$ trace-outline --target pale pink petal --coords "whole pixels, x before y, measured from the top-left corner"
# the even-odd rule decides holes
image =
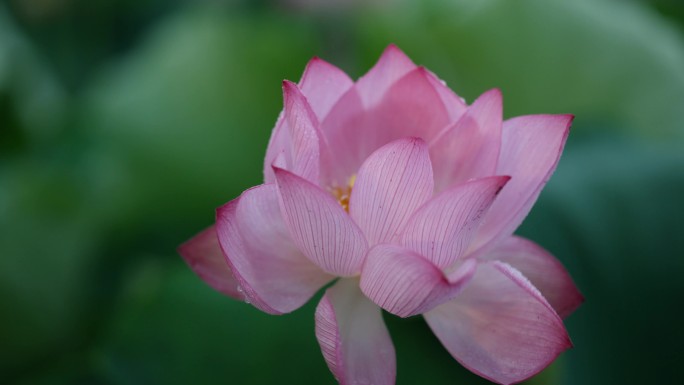
[[[465,101],[451,90],[446,84],[446,83],[429,70],[426,70],[428,80],[440,97],[444,105],[449,116],[449,122],[455,122],[466,112],[467,108]]]
[[[367,243],[362,232],[332,195],[324,191],[300,177],[281,169],[275,169],[276,178],[285,218],[295,243],[309,259],[325,271],[338,276],[351,276],[359,273],[367,250]]]
[[[512,236],[503,240],[491,251],[485,254],[484,258],[490,260],[498,260],[509,264],[521,272],[542,294],[559,315],[564,318],[571,314],[585,300],[568,273],[559,260],[534,242],[523,238]]]
[[[456,123],[430,144],[430,153],[435,172],[435,191],[440,191],[451,185],[465,181],[469,179],[495,175],[500,146],[502,123],[502,99],[501,92],[496,88],[483,94],[469,107],[467,111]]]
[[[464,254],[474,237],[482,219],[498,194],[510,178],[506,176],[500,176],[477,179],[460,185],[454,186],[431,199],[413,214],[401,232],[401,244],[405,247],[416,252],[429,260],[439,268],[443,269],[448,267]]]
[[[327,291],[316,309],[315,322],[316,326],[315,333],[328,367],[341,385],[365,384],[370,385],[394,385],[396,375],[396,363],[394,347],[382,317],[381,309],[366,298],[361,292],[356,279],[342,279]]]
[[[406,222],[412,213],[432,195],[433,178],[427,145],[421,138],[403,138],[382,147],[373,153],[361,167],[352,190],[349,205],[349,211],[353,219],[363,231],[371,245],[391,240]]]
[[[368,73],[363,76],[357,81],[356,87],[365,107],[369,108],[379,103],[389,88],[399,79],[417,67],[397,46],[391,44],[385,50],[374,67],[371,68]]]
[[[291,240],[280,210],[276,185],[261,185],[246,191],[239,198],[228,203],[217,210],[217,233],[221,247],[232,270],[247,300],[263,311],[274,314],[287,313],[303,305],[319,289],[333,278],[323,272],[303,255]]]
[[[440,269],[422,256],[410,250],[395,245],[383,244],[371,248],[368,253],[361,276],[360,286],[364,294],[374,302],[386,310],[401,317],[406,317],[422,313],[453,298],[470,279],[475,271],[476,263],[475,259],[470,259],[464,262],[450,277],[446,277]]]
[[[289,129],[284,115],[284,111],[281,111],[271,135],[265,156],[263,170],[265,184],[275,183],[275,177],[272,166],[276,159],[280,157],[285,169],[291,161]]]
[[[572,346],[561,319],[534,286],[511,266],[500,262],[492,262],[479,265],[476,275],[456,298],[424,314],[430,327],[452,356],[471,371],[500,384],[508,384],[520,382],[538,373],[553,361],[562,352]]]
[[[291,162],[289,166],[289,170],[302,177],[315,183],[319,183],[320,167],[320,160],[325,156],[327,149],[318,128],[319,124],[317,119],[308,102],[297,86],[293,82],[283,81],[284,106],[285,118],[288,124],[291,149]]]
[[[214,289],[230,297],[242,300],[244,296],[237,290],[238,284],[230,268],[225,259],[220,247],[216,233],[216,228],[212,225],[178,247],[179,253],[195,273]]]
[[[315,56],[307,65],[301,80],[298,84],[302,92],[305,96],[319,120],[323,120],[333,106],[340,98],[340,97],[352,87],[354,83],[344,72],[335,66]]]
[[[357,171],[365,159],[374,151],[386,144],[398,139],[415,136],[429,141],[449,124],[449,116],[440,97],[431,82],[429,72],[423,68],[416,68],[397,80],[378,103],[370,108],[364,108],[358,92],[354,88],[347,93],[332,110],[329,116],[322,124],[322,130],[330,145],[338,172],[336,180],[340,183]]]
[[[501,150],[496,171],[497,175],[510,175],[512,179],[492,206],[483,222],[472,250],[481,247],[489,242],[512,234],[529,212],[546,182],[551,176],[560,158],[573,119],[573,115],[533,115],[514,118],[506,121],[503,128]]]

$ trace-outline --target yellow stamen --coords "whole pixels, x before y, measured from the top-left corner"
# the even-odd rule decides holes
[[[355,174],[349,178],[347,185],[342,187],[338,186],[334,186],[330,188],[331,194],[337,199],[338,203],[342,206],[345,211],[349,212],[349,201],[351,194],[352,189],[354,185],[356,178]]]

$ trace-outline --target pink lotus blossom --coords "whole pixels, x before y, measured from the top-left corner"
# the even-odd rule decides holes
[[[310,61],[299,84],[283,81],[284,107],[270,138],[264,165],[265,184],[253,187],[217,210],[216,224],[182,245],[179,250],[194,271],[215,289],[231,297],[245,300],[266,313],[283,314],[299,308],[324,286],[337,279],[317,305],[315,333],[330,370],[341,384],[394,384],[396,371],[394,347],[382,318],[381,308],[402,318],[420,314],[452,356],[470,370],[496,383],[507,384],[523,381],[542,370],[572,344],[561,319],[577,308],[583,299],[563,266],[550,254],[531,241],[512,235],[528,212],[558,163],[572,119],[571,115],[531,115],[502,121],[502,98],[499,89],[486,92],[469,106],[432,73],[416,65],[395,46],[389,46],[375,66],[355,83],[339,69],[317,57]]]

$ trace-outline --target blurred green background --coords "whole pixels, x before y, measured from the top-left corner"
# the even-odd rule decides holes
[[[317,54],[356,77],[368,70],[388,43],[397,43],[414,61],[433,70],[469,102],[489,88],[502,88],[506,117],[534,113],[574,113],[577,117],[559,168],[519,233],[538,241],[563,261],[588,299],[566,322],[575,346],[529,384],[675,384],[682,378],[679,368],[684,360],[684,97],[684,4],[678,0],[543,0],[403,1],[225,0],[10,0],[0,3],[0,384],[334,384],[313,335],[313,312],[317,299],[291,315],[273,317],[215,293],[192,274],[175,251],[176,246],[213,221],[214,209],[259,181],[267,138],[282,106],[280,80],[298,80],[308,59]],[[446,353],[419,317],[403,320],[386,316],[398,355],[398,384],[486,384],[465,370]]]

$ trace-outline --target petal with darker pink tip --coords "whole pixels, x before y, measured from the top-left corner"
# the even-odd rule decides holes
[[[579,307],[584,299],[568,273],[559,260],[534,242],[520,237],[513,236],[503,240],[491,251],[483,257],[487,260],[498,260],[509,264],[521,272],[540,292],[562,318],[566,317]]]
[[[320,133],[318,121],[308,102],[300,90],[293,82],[283,81],[284,107],[285,118],[288,124],[291,150],[291,162],[289,166],[289,170],[302,177],[315,183],[319,183],[321,161],[327,154],[327,147]]]
[[[355,279],[342,279],[325,292],[316,310],[315,321],[315,333],[328,367],[341,385],[365,384],[382,385],[394,385],[396,376],[396,361],[394,347],[382,317],[381,309],[366,298],[361,292]]]
[[[212,225],[178,247],[178,252],[184,259],[195,273],[214,289],[230,297],[242,300],[244,295],[238,290],[238,282],[234,276],[221,250],[216,233],[216,228]]]
[[[319,58],[313,58],[307,65],[302,78],[298,84],[302,92],[305,96],[319,120],[323,120],[334,104],[339,100],[341,96],[353,86],[353,81],[349,78],[347,74],[335,66]]]
[[[473,259],[469,259],[447,276],[436,266],[422,256],[410,250],[395,245],[384,244],[377,245],[370,249],[361,275],[360,287],[365,295],[384,309],[401,317],[406,317],[422,313],[453,298],[463,287],[473,275],[477,262]]]
[[[573,119],[573,115],[531,115],[513,118],[505,122],[502,132],[502,141],[496,174],[512,176],[511,180],[492,206],[483,222],[472,250],[482,247],[491,241],[511,235],[527,215],[546,182],[551,176],[559,160]]]
[[[276,179],[284,213],[285,220],[295,243],[309,259],[326,272],[340,276],[351,276],[359,273],[367,250],[367,243],[362,232],[336,200],[328,193],[300,177],[283,169],[275,169]]]
[[[465,114],[451,127],[444,132],[430,144],[430,153],[435,172],[435,185],[436,191],[440,191],[451,185],[471,179],[495,174],[500,147],[502,123],[502,99],[501,92],[496,88],[483,94],[470,106]]]
[[[434,333],[453,357],[470,370],[488,379],[501,384],[510,384],[520,382],[538,373],[551,363],[557,356],[572,345],[560,318],[536,288],[516,270],[509,265],[499,262],[481,263],[471,281],[456,298],[424,314],[426,320]]]
[[[248,301],[261,310],[273,314],[289,313],[302,305],[319,289],[333,278],[325,273],[307,259],[298,249],[292,241],[282,217],[275,185],[261,185],[246,191],[237,199],[232,201],[218,209],[216,226],[219,242],[234,275]]]
[[[405,227],[401,232],[401,245],[425,257],[438,267],[444,269],[451,265],[465,253],[474,237],[481,221],[498,194],[511,177],[499,176],[479,179],[455,186],[439,194],[420,207],[411,217]]]
[[[364,106],[368,108],[373,106],[380,102],[389,88],[398,80],[417,67],[395,44],[390,44],[385,50],[374,67],[357,81],[356,86],[363,102]]]
[[[426,142],[418,138],[406,138],[394,141],[378,149],[364,163],[360,169],[350,197],[349,210],[351,216],[365,234],[370,245],[390,241],[418,207],[428,200],[432,194],[433,182],[432,170]]]

